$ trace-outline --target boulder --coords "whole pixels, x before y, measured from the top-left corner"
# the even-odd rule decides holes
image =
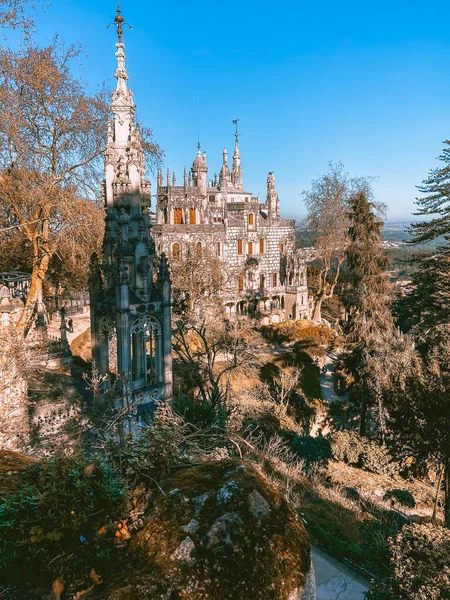
[[[123,564],[123,568],[101,593],[100,597],[109,600],[165,600],[315,600],[314,578],[311,568],[311,550],[309,537],[300,518],[289,506],[283,497],[255,467],[243,461],[224,460],[206,463],[182,471],[160,483],[162,489],[153,500],[151,510],[144,520],[144,526],[131,541]]]

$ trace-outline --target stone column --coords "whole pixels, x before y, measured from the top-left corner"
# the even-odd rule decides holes
[[[171,401],[173,396],[172,381],[172,340],[171,317],[171,286],[170,279],[167,279],[163,285],[163,347],[164,385],[164,399],[167,401]]]

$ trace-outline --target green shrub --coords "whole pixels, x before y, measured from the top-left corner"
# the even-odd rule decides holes
[[[174,398],[173,405],[174,412],[182,417],[187,422],[201,427],[220,426],[224,426],[229,416],[229,411],[225,402],[221,401],[214,405],[206,400],[199,398],[194,398],[185,394],[180,394]]]
[[[57,454],[55,458],[29,466],[21,472],[21,484],[17,491],[5,497],[0,507],[0,580],[11,585],[23,585],[30,583],[49,588],[56,577],[64,577],[69,583],[74,573],[83,581],[93,567],[101,573],[105,564],[113,556],[115,549],[114,534],[117,529],[117,521],[123,516],[126,506],[126,498],[122,488],[122,481],[110,467],[98,459],[88,459],[82,456],[70,459]]]
[[[329,439],[330,439],[331,454],[334,460],[345,462],[351,465],[359,465],[360,459],[363,449],[363,443],[361,437],[356,432],[349,430],[346,431],[339,431],[332,434]]]
[[[315,464],[324,467],[328,464],[328,461],[331,457],[330,443],[325,437],[300,436],[296,436],[291,443],[291,449],[301,458],[305,459],[308,466]]]
[[[392,504],[398,504],[404,507],[414,508],[416,504],[413,496],[408,490],[395,488],[387,491],[384,495],[383,500],[388,501],[390,500]]]
[[[382,445],[375,441],[369,440],[362,438],[363,445],[360,464],[362,468],[373,473],[387,475],[391,476],[399,472],[400,468],[398,463],[394,462],[386,446]]]
[[[367,600],[422,600],[450,600],[450,531],[440,526],[429,524],[412,524],[405,525],[399,534],[390,542],[391,564],[391,573],[381,580],[372,584],[370,590],[366,596]]]
[[[394,461],[387,447],[367,438],[359,436],[355,431],[348,430],[335,432],[330,438],[331,452],[333,459],[379,474],[392,475],[398,473],[400,469],[400,465]]]

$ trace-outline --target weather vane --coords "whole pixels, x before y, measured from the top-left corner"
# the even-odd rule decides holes
[[[131,31],[134,28],[130,24],[126,22],[121,14],[120,0],[118,0],[117,10],[117,14],[113,22],[106,27],[107,31],[113,24],[117,27],[118,39],[119,43],[123,43],[123,25],[127,25]]]
[[[238,123],[240,119],[236,119],[232,121],[235,125],[236,127],[236,129],[235,136],[237,140],[239,136],[238,127]]]

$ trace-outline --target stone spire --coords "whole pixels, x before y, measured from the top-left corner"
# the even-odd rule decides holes
[[[126,193],[135,192],[140,192],[142,198],[149,198],[150,190],[149,184],[145,177],[145,158],[139,126],[135,124],[135,106],[132,92],[127,87],[128,75],[125,65],[125,46],[123,40],[123,27],[127,24],[121,14],[120,6],[119,4],[116,16],[112,24],[117,30],[116,56],[117,64],[114,75],[117,80],[117,85],[112,95],[111,109],[113,116],[113,122],[108,125],[106,150],[105,155],[105,204],[110,206]]]
[[[226,149],[226,147],[223,151],[223,162],[219,176],[219,182],[221,187],[225,186],[229,183],[231,182],[231,177],[229,168],[228,163],[228,153]]]
[[[235,140],[235,145],[233,157],[233,163],[231,176],[231,180],[234,186],[239,189],[242,189],[242,171],[240,155],[239,144],[239,137],[238,126],[239,118],[232,121],[236,125]]]

